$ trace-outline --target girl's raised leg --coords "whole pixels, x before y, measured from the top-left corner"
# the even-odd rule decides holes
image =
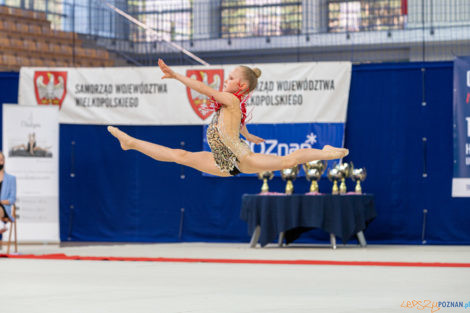
[[[218,176],[230,176],[230,174],[221,171],[216,165],[212,153],[208,152],[191,152],[180,149],[174,149],[149,142],[137,139],[128,135],[117,128],[116,127],[108,126],[108,131],[119,140],[122,150],[136,150],[156,160],[166,162],[172,162],[191,167],[202,172]]]
[[[326,160],[339,159],[344,157],[350,152],[346,149],[342,148],[336,148],[327,145],[322,149],[299,149],[286,156],[281,156],[269,155],[254,153],[249,154],[243,157],[239,165],[241,172],[246,173],[258,173],[264,171],[272,171],[295,167],[295,165],[306,163],[315,160]]]

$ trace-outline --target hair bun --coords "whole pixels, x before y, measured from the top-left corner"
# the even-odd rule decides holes
[[[255,74],[255,75],[258,79],[261,75],[261,70],[258,68],[254,68],[252,69]]]

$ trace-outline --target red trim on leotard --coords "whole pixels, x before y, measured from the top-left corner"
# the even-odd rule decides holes
[[[241,126],[245,125],[247,115],[246,104],[247,99],[248,101],[249,95],[243,97],[242,90],[240,87],[239,90],[232,95],[236,96],[239,100],[240,102],[240,107],[242,115],[241,120]],[[211,100],[211,106],[214,110],[215,111],[219,111],[222,106],[221,104],[217,102],[213,96],[212,96],[210,100]]]

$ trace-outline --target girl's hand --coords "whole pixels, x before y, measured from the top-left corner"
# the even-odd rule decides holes
[[[166,65],[162,59],[158,59],[158,64],[161,70],[164,74],[164,76],[162,76],[162,79],[171,78],[176,78],[176,74],[171,68]]]
[[[259,137],[252,134],[248,134],[246,137],[247,140],[256,144],[258,144],[264,142],[265,140]]]

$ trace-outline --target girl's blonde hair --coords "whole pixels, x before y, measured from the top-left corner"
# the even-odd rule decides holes
[[[258,82],[258,79],[261,75],[261,70],[258,68],[252,68],[242,65],[238,66],[240,67],[244,75],[244,77],[248,82],[249,86],[248,87],[248,92],[249,92],[253,91],[256,87]]]

